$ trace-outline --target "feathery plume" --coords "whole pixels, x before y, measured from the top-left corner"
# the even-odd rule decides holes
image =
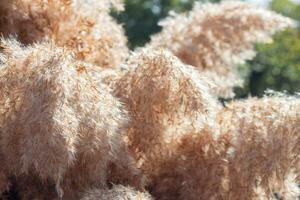
[[[217,86],[215,92],[218,96],[225,97],[229,97],[233,96],[232,88],[235,86],[240,86],[242,82],[238,77],[236,71],[237,66],[245,62],[245,60],[250,59],[255,55],[253,48],[253,44],[259,42],[270,42],[272,34],[288,27],[293,26],[293,22],[289,19],[273,12],[261,8],[257,8],[249,4],[235,1],[226,1],[219,4],[206,4],[196,3],[192,11],[182,14],[174,15],[167,18],[160,23],[163,29],[161,33],[154,35],[151,40],[149,46],[167,48],[177,56],[185,63],[195,66],[199,70],[214,81]]]
[[[189,199],[192,195],[196,196],[205,191],[205,187],[201,188],[196,186],[189,190],[190,185],[201,182],[203,187],[204,182],[208,181],[206,177],[211,177],[209,180],[219,185],[219,179],[211,179],[217,175],[213,173],[222,173],[221,155],[215,147],[217,134],[210,132],[206,135],[204,130],[209,129],[214,119],[216,110],[220,106],[210,94],[209,89],[212,86],[199,73],[190,66],[183,64],[171,53],[165,50],[155,50],[151,49],[143,49],[129,58],[127,72],[123,73],[120,78],[116,80],[113,86],[115,93],[125,104],[130,114],[131,122],[127,129],[127,139],[129,148],[138,160],[141,169],[148,180],[147,186],[156,199],[170,199],[174,198]],[[188,174],[188,173],[199,168],[198,172],[202,167],[207,168],[210,165],[211,170]],[[201,150],[206,145],[212,145],[210,149],[211,153],[207,155]],[[203,153],[203,156],[196,161],[193,160]],[[214,196],[208,190],[206,196]],[[186,133],[195,133],[197,134],[190,136]],[[204,133],[199,133],[196,130],[203,130]],[[219,189],[216,185],[214,193]],[[194,194],[187,194],[193,190]],[[194,175],[195,176],[192,180],[188,180]],[[196,149],[200,151],[191,152]],[[216,166],[211,166],[213,162]],[[205,174],[205,178],[200,177]],[[186,182],[185,186],[181,185]]]
[[[87,1],[79,0],[75,1],[67,0],[48,1],[40,0],[29,1],[27,0],[10,0],[2,10],[0,16],[0,33],[6,37],[12,34],[16,35],[21,42],[25,44],[30,44],[44,40],[52,40],[57,46],[70,48],[75,52],[77,58],[93,64],[96,64],[102,67],[110,67],[114,68],[119,66],[127,56],[128,50],[126,45],[127,41],[121,26],[117,24],[109,14],[109,5],[114,2],[117,7],[117,1],[102,1],[91,0]]]
[[[222,134],[231,136],[231,152],[228,158],[228,176],[229,182],[228,199],[250,199],[257,198],[257,189],[264,192],[268,198],[275,192],[270,189],[275,185],[285,191],[282,195],[287,196],[291,195],[285,187],[293,184],[287,184],[286,181],[296,183],[296,176],[293,181],[290,174],[299,173],[300,160],[299,159],[299,145],[300,139],[299,130],[300,114],[300,99],[295,97],[274,96],[270,97],[265,97],[261,99],[251,98],[244,101],[236,101],[229,104],[220,112],[219,121]]]
[[[1,113],[0,118],[1,136],[0,146],[3,153],[5,163],[10,174],[17,176],[24,174],[35,174],[43,180],[49,180],[53,181],[60,196],[65,192],[64,199],[74,199],[85,187],[100,186],[105,186],[107,177],[108,165],[118,160],[120,164],[131,164],[127,161],[132,159],[126,151],[120,131],[126,123],[126,113],[117,99],[111,95],[107,86],[97,84],[89,74],[89,67],[80,62],[76,62],[65,49],[55,48],[49,43],[36,44],[25,48],[14,40],[3,40],[1,44],[4,53],[0,55],[1,62],[0,71],[0,103]]]
[[[128,71],[122,74],[122,76],[118,79],[114,85],[114,92],[125,104],[130,114],[131,122],[127,130],[129,147],[139,158],[157,145],[166,143],[179,135],[195,128],[200,128],[210,121],[210,118],[214,116],[214,110],[218,105],[209,92],[209,86],[201,76],[191,67],[183,64],[174,56],[170,52],[162,50],[145,49],[140,52],[132,56],[129,60]]]

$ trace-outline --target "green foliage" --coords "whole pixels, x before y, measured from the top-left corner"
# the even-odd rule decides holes
[[[284,15],[292,18],[298,20],[300,20],[300,6],[295,3],[294,3],[290,0],[273,0],[270,5],[270,7],[271,9]]]
[[[114,13],[113,15],[116,17],[119,22],[123,24],[127,34],[129,41],[129,45],[131,49],[137,46],[142,46],[149,41],[151,35],[155,33],[160,31],[161,29],[158,25],[159,20],[164,18],[168,15],[169,11],[173,10],[177,12],[183,12],[190,9],[196,0],[125,0],[125,11],[118,14]],[[218,2],[218,0],[211,0],[214,2]]]
[[[286,92],[291,93],[300,92],[300,29],[290,29],[274,36],[274,43],[262,45],[260,44],[256,45],[257,55],[253,60],[248,62],[246,66],[241,66],[241,71],[245,78],[245,87],[237,90],[238,97],[246,97],[249,93],[254,96],[263,96],[265,89],[271,89],[281,91],[285,90]],[[299,21],[300,19],[300,5],[288,0],[273,0],[270,5],[270,8],[275,11]]]

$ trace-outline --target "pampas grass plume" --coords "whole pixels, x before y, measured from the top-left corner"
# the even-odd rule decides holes
[[[54,42],[56,46],[67,47],[75,52],[76,58],[103,67],[115,68],[119,66],[127,56],[128,50],[126,45],[127,41],[121,26],[117,24],[109,14],[109,8],[113,5],[120,9],[122,6],[120,1],[114,0],[113,1],[103,0],[99,1],[95,0],[83,1],[85,0],[57,0],[53,1],[35,0],[31,1],[25,0],[1,0],[0,4],[6,5],[1,7],[0,22],[0,33],[6,37],[12,35],[16,35],[18,39],[25,44],[32,44],[46,39]]]
[[[215,108],[218,104],[209,92],[209,85],[201,75],[190,66],[185,65],[169,52],[164,50],[143,49],[138,53],[134,54],[129,60],[129,64],[127,72],[123,73],[115,82],[114,87],[114,92],[125,104],[130,114],[131,122],[127,130],[129,144],[129,148],[138,155],[143,154],[152,149],[156,145],[170,141],[175,135],[175,130],[178,135],[194,128],[201,127],[208,123],[215,113]]]
[[[42,179],[48,179],[54,182],[58,193],[62,196],[64,191],[70,195],[75,195],[88,186],[106,186],[108,165],[117,160],[122,164],[129,164],[130,157],[126,151],[120,131],[127,122],[127,116],[120,102],[112,96],[107,86],[95,83],[82,62],[75,61],[66,50],[55,47],[48,43],[36,44],[28,47],[24,47],[14,40],[3,40],[1,44],[5,52],[0,56],[2,65],[0,67],[0,91],[2,95],[0,102],[1,114],[0,118],[1,134],[0,146],[4,157],[4,165],[10,174],[17,176],[24,174],[35,174]],[[122,154],[122,158],[117,157]]]
[[[196,3],[193,9],[188,13],[172,15],[159,23],[163,28],[161,32],[153,36],[149,45],[156,48],[160,47],[168,49],[181,59],[182,62],[195,66],[199,70],[218,85],[214,90],[215,95],[223,97],[233,97],[232,87],[236,86],[241,86],[242,82],[237,73],[237,66],[245,62],[245,60],[253,58],[254,54],[253,45],[258,42],[262,43],[271,42],[271,35],[288,27],[294,26],[294,23],[289,19],[273,12],[241,2],[233,1],[225,1],[219,4],[201,3]]]

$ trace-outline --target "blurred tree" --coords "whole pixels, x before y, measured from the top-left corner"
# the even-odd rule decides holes
[[[256,45],[257,55],[253,60],[248,62],[246,66],[241,66],[241,72],[245,77],[245,87],[236,89],[237,97],[246,97],[249,93],[254,96],[262,96],[267,88],[279,91],[285,90],[289,93],[300,92],[300,30],[298,25],[298,28],[288,30],[274,36],[274,43],[262,45],[260,44]],[[300,5],[289,0],[273,0],[270,4],[270,8],[275,11],[292,18],[299,22],[300,20]]]
[[[131,49],[137,46],[142,46],[149,41],[151,35],[155,33],[160,31],[161,29],[158,25],[158,21],[168,15],[169,11],[173,10],[177,12],[182,12],[191,9],[193,3],[198,0],[125,0],[125,11],[119,14],[113,13],[119,22],[123,24],[127,35],[129,40],[129,45]],[[220,0],[211,0],[211,2],[217,2]]]

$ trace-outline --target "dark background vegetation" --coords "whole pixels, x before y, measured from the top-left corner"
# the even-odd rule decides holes
[[[300,92],[300,29],[298,25],[298,28],[288,30],[274,36],[274,42],[270,44],[256,44],[257,55],[253,60],[248,61],[246,65],[240,67],[240,72],[245,80],[245,87],[236,89],[237,97],[246,97],[250,95],[255,96],[262,96],[267,88],[278,91],[285,91],[288,93]],[[125,0],[125,11],[120,13],[112,13],[116,18],[124,27],[129,40],[129,45],[131,49],[143,45],[150,40],[150,35],[159,32],[161,28],[157,25],[159,20],[166,17],[171,10],[178,12],[183,12],[188,11],[196,0]],[[270,9],[290,17],[299,22],[300,22],[300,4],[294,3],[290,0],[271,0],[269,7]],[[208,2],[219,2],[219,0],[211,0]]]

